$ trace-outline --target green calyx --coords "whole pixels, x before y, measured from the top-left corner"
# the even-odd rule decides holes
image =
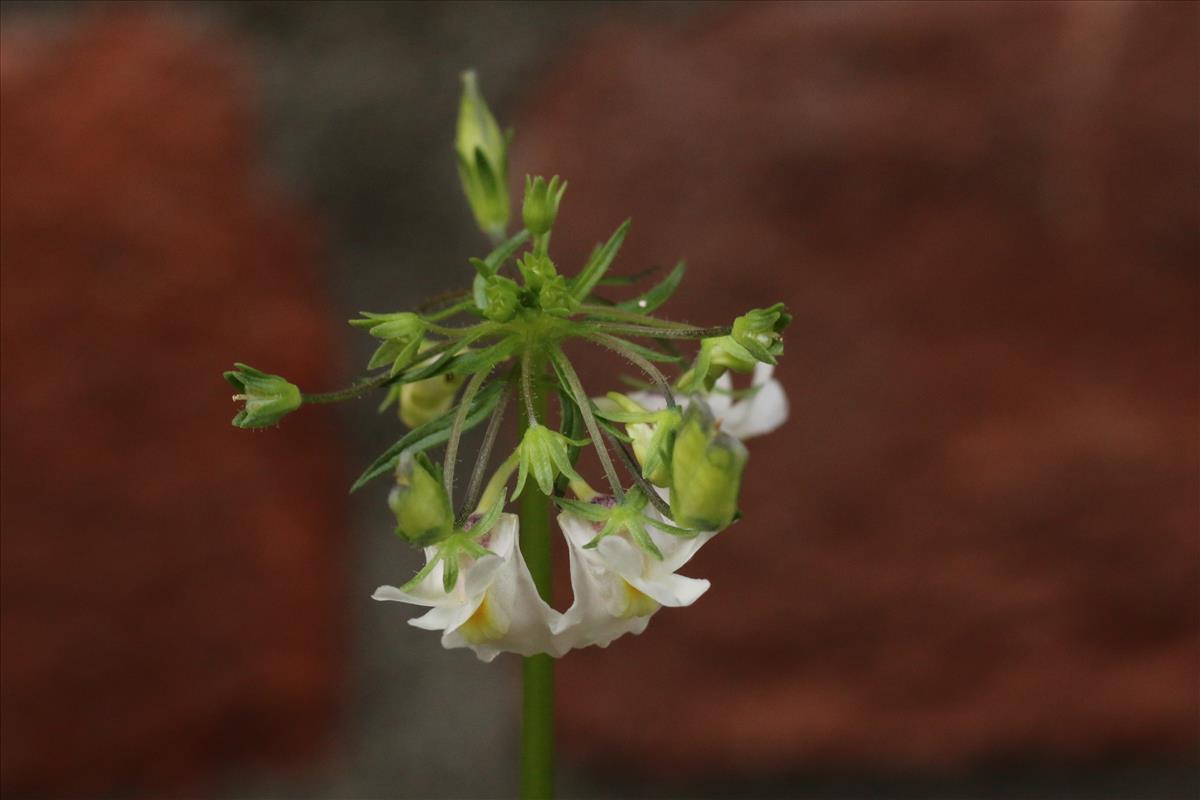
[[[695,395],[690,401],[675,439],[671,457],[671,510],[673,519],[680,525],[700,530],[718,531],[728,526],[735,517],[742,474],[748,457],[745,446],[735,438],[719,431],[707,404]]]
[[[735,319],[731,334],[703,339],[694,366],[679,380],[679,388],[685,392],[709,392],[718,378],[726,371],[751,372],[759,362],[775,365],[784,348],[781,332],[790,324],[792,317],[781,302],[768,308],[753,310]]]
[[[373,336],[383,340],[374,353],[368,363],[368,369],[375,369],[390,365],[390,374],[395,375],[412,364],[421,349],[428,324],[417,314],[412,312],[403,312],[379,314],[368,312],[361,312],[362,318],[349,321],[352,326],[366,330]]]
[[[300,407],[303,401],[299,388],[280,376],[267,374],[243,363],[236,363],[234,371],[227,371],[222,375],[238,392],[232,398],[245,404],[232,420],[233,425],[240,428],[260,428],[275,425],[284,416]]]
[[[536,177],[526,176],[525,183],[525,191],[522,212],[524,226],[535,236],[541,236],[550,232],[555,222],[562,197],[568,185],[556,175],[548,182],[541,176]]]
[[[743,348],[757,361],[773,365],[777,363],[776,357],[783,353],[782,331],[790,324],[792,317],[787,311],[784,303],[778,303],[768,308],[752,310],[736,318],[732,327],[732,339]]]
[[[544,495],[552,495],[556,476],[561,474],[572,480],[582,480],[572,465],[567,448],[584,445],[586,440],[574,440],[556,431],[535,422],[528,427],[517,450],[518,462],[518,475],[513,497],[519,496],[524,489],[527,477],[531,474]]]
[[[621,502],[615,502],[608,498],[604,498],[607,502],[584,502],[556,497],[556,504],[568,511],[599,526],[596,536],[583,546],[589,549],[595,549],[603,539],[613,535],[626,534],[632,542],[645,552],[658,560],[662,560],[664,556],[649,532],[650,527],[670,535],[691,538],[698,534],[699,530],[691,530],[651,517],[646,513],[649,499],[641,490],[635,487],[629,490]]]
[[[409,591],[427,577],[439,563],[443,565],[442,584],[443,591],[447,594],[454,590],[460,573],[461,563],[464,558],[477,559],[497,556],[480,542],[492,529],[498,520],[503,508],[503,501],[495,503],[476,523],[455,528],[444,538],[432,545],[436,549],[423,568],[400,589],[404,591]]]

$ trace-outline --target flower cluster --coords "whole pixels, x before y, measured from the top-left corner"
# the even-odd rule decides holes
[[[384,475],[393,477],[388,500],[398,536],[424,552],[425,564],[407,584],[379,587],[374,598],[428,607],[411,625],[441,632],[445,648],[470,648],[486,662],[501,652],[560,656],[575,648],[607,645],[625,633],[641,633],[657,609],[692,605],[710,584],[677,574],[702,546],[740,517],[738,497],[748,454],[742,440],[774,430],[787,418],[787,399],[773,375],[790,318],[782,304],[749,311],[723,326],[701,327],[654,316],[679,286],[686,270],[682,262],[647,289],[624,299],[614,296],[657,271],[625,278],[608,275],[630,227],[627,220],[571,275],[561,273],[550,255],[550,240],[567,184],[558,178],[527,177],[518,232],[509,236],[508,147],[512,132],[501,132],[470,73],[465,77],[456,144],[460,178],[476,222],[494,244],[487,256],[469,260],[475,272],[471,286],[409,311],[365,313],[350,323],[379,340],[362,379],[341,392],[305,393],[284,379],[241,364],[227,375],[244,407],[233,420],[241,428],[269,427],[302,405],[336,402],[383,390],[382,410],[394,405],[407,431],[362,473],[353,491]],[[589,395],[566,352],[566,345],[577,341],[616,352],[643,374],[640,391]],[[562,613],[548,603],[550,537],[541,514],[522,519],[506,510],[514,501],[527,510],[551,501],[559,507],[558,523],[569,551],[573,601]],[[463,433],[482,424],[485,433],[463,492],[456,478]],[[493,454],[511,405],[517,405],[520,435],[513,448],[493,469]],[[593,452],[606,484],[599,492],[581,474],[580,458]],[[699,344],[690,359],[679,351],[688,340]],[[748,386],[734,385],[738,373],[748,375]]]

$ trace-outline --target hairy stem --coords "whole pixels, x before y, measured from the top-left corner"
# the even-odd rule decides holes
[[[537,414],[535,410],[532,388],[532,355],[531,350],[528,346],[522,351],[521,366],[521,380],[522,392],[526,409],[528,422],[530,427],[537,424]]]
[[[601,332],[658,338],[685,339],[700,339],[728,335],[733,329],[729,326],[723,326],[704,328],[695,327],[677,328],[663,328],[631,324],[597,322],[589,324],[595,330]]]
[[[386,373],[374,377],[361,379],[345,389],[323,393],[301,393],[304,404],[323,404],[334,403],[357,398],[370,391],[383,385],[391,377]]]
[[[583,388],[573,367],[561,350],[556,350],[553,356],[574,397],[576,404],[579,408],[585,424],[615,498],[619,501],[623,499],[624,493],[618,476],[593,413],[590,399]]]
[[[617,320],[641,326],[670,329],[690,330],[696,327],[689,324],[655,318],[642,313],[627,311],[617,307],[589,304],[584,304],[577,307],[577,312],[610,320]]]
[[[483,441],[474,466],[468,487],[465,500],[456,523],[456,527],[461,527],[471,512],[477,500],[483,476],[489,461],[492,449],[499,432],[512,389],[510,384],[492,413],[485,431]]]
[[[454,476],[457,458],[457,453],[465,421],[475,396],[490,373],[488,368],[473,375],[465,388],[453,422],[447,445],[443,464],[444,484],[449,500],[451,508],[453,508],[454,484]]]
[[[658,387],[660,392],[664,394],[668,408],[675,408],[677,404],[669,382],[658,368],[651,362],[625,345],[619,338],[603,333],[598,333],[587,336],[587,338],[619,354],[640,368]]]
[[[642,475],[638,464],[621,441],[606,431],[607,436],[621,457],[624,464],[633,477],[634,481],[658,511],[667,519],[672,519],[669,505],[662,498],[647,480]]]

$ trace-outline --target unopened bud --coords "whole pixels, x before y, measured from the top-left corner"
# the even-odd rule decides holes
[[[502,236],[507,228],[510,211],[510,203],[507,185],[508,166],[507,161],[508,137],[500,129],[478,88],[475,72],[469,71],[462,74],[463,88],[460,105],[455,146],[461,183],[479,227],[489,235]]]
[[[535,291],[541,288],[544,283],[557,276],[557,271],[554,265],[547,255],[531,250],[526,253],[522,258],[517,261],[517,266],[523,277],[526,287]]]
[[[538,294],[538,303],[542,310],[549,314],[563,317],[568,316],[575,311],[579,303],[568,287],[564,278],[559,275],[554,275],[543,283]]]
[[[403,423],[410,428],[414,429],[446,414],[452,406],[456,394],[463,381],[464,377],[448,372],[430,378],[401,385],[399,391],[399,416]]]
[[[448,496],[436,469],[424,454],[413,456],[406,452],[401,454],[396,473],[396,483],[389,494],[388,503],[396,519],[396,532],[415,546],[427,546],[447,537],[452,533],[454,520]]]
[[[484,305],[482,311],[485,317],[495,322],[506,322],[514,317],[520,305],[520,290],[516,283],[510,279],[494,275],[485,279],[484,292]]]
[[[738,440],[718,430],[711,412],[701,398],[692,397],[674,442],[671,472],[671,511],[677,525],[698,530],[717,531],[729,525],[736,513],[742,473],[748,457],[747,449]]]
[[[555,222],[560,202],[567,186],[566,182],[555,176],[548,182],[541,176],[535,177],[526,176],[524,200],[522,210],[524,225],[535,237],[550,232]]]

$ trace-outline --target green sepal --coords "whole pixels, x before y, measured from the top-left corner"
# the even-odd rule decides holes
[[[552,495],[557,475],[565,475],[572,480],[582,480],[581,476],[576,472],[567,451],[569,445],[582,446],[587,440],[571,440],[561,433],[534,422],[526,429],[518,448],[518,475],[513,497],[518,497],[522,494],[528,475],[532,474],[540,490],[547,495]]]
[[[585,300],[589,294],[611,265],[627,234],[632,220],[626,219],[616,230],[607,242],[594,250],[583,268],[572,282],[571,291],[575,298],[581,301]]]

